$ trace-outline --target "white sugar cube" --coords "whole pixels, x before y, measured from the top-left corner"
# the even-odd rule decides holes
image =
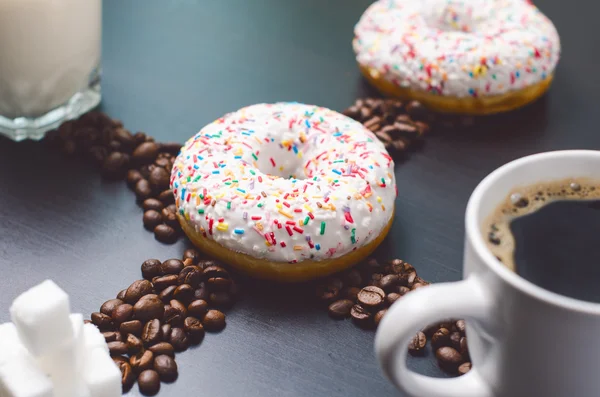
[[[4,362],[11,359],[14,355],[29,355],[19,338],[17,330],[13,323],[5,323],[0,325],[0,352],[2,352],[0,355],[0,366]]]
[[[69,319],[70,307],[68,295],[51,280],[46,280],[17,297],[10,308],[11,318],[17,329],[22,342],[32,355],[40,356],[73,339],[73,329]]]
[[[109,351],[107,344],[104,337],[95,325],[87,323],[83,327],[83,332],[84,350],[87,354],[96,348],[99,348],[107,352]]]
[[[80,369],[83,362],[84,351],[83,332],[83,316],[80,314],[71,314],[69,317],[72,327],[73,333],[73,338],[67,341],[61,345],[47,352],[43,355],[38,357],[38,362],[43,370],[50,375],[53,380],[58,379],[63,379],[74,378]]]
[[[60,397],[53,394],[53,386],[50,380],[36,364],[29,355],[14,355],[10,360],[0,364],[0,396],[5,397]]]
[[[90,392],[91,397],[121,397],[121,372],[108,353],[103,349],[95,348],[86,356],[83,376],[86,384]]]
[[[53,380],[54,388],[54,397],[91,397],[90,392],[85,382],[82,377],[80,377],[67,379]]]

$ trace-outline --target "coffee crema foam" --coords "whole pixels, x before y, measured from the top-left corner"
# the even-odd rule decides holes
[[[500,261],[514,272],[516,268],[514,258],[515,248],[515,241],[510,229],[510,222],[516,218],[533,213],[551,202],[563,200],[600,200],[600,181],[584,178],[570,178],[556,181],[543,182],[513,189],[483,224],[482,233],[488,248],[496,257]]]

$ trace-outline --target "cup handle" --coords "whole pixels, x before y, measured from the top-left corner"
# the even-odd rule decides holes
[[[399,388],[416,397],[492,397],[493,393],[474,367],[466,374],[460,377],[447,379],[434,378],[417,374],[406,367],[407,348],[410,341],[421,328],[445,318],[465,318],[484,319],[491,312],[493,301],[491,294],[487,292],[483,283],[477,276],[471,276],[463,281],[437,284],[419,289],[404,296],[390,307],[379,325],[375,340],[376,354],[387,377]]]

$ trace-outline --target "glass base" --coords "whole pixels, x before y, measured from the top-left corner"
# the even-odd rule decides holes
[[[42,139],[47,131],[56,128],[65,121],[77,118],[97,106],[101,100],[101,96],[100,79],[95,79],[86,89],[76,93],[64,104],[39,117],[31,118],[22,117],[11,119],[4,117],[0,115],[0,134],[4,135],[13,140],[20,141],[27,139],[38,140]]]

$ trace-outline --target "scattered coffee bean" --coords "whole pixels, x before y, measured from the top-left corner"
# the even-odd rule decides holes
[[[111,316],[114,309],[116,307],[124,303],[122,300],[118,299],[110,299],[103,304],[100,309],[100,312],[106,315]]]
[[[161,291],[170,286],[176,286],[178,282],[178,278],[176,275],[170,274],[172,275],[167,275],[154,278],[152,282],[154,286],[157,291]]]
[[[176,327],[171,329],[171,333],[169,342],[173,347],[176,352],[181,352],[187,349],[189,344],[187,336],[185,332],[182,328]]]
[[[129,321],[132,317],[133,313],[133,306],[129,304],[121,304],[123,305],[116,306],[113,310],[112,315],[112,319],[116,325]]]
[[[222,292],[216,292],[210,293],[209,298],[209,302],[216,307],[225,309],[231,307],[233,303],[233,300],[231,296],[228,292],[224,292],[220,291]]]
[[[363,307],[370,308],[374,308],[378,307],[383,304],[385,297],[385,292],[380,288],[373,286],[367,286],[361,290],[358,294],[358,301]]]
[[[154,191],[158,193],[165,190],[169,187],[170,177],[169,172],[165,169],[161,167],[156,167],[151,171],[148,179],[150,186]]]
[[[152,193],[152,191],[149,182],[145,179],[140,179],[136,184],[134,188],[134,192],[138,200],[142,201],[150,197]]]
[[[154,161],[158,155],[159,150],[158,145],[154,142],[144,142],[137,147],[133,152],[132,157],[135,162],[140,165],[147,164],[154,162]]]
[[[463,375],[467,373],[471,370],[472,366],[470,362],[465,362],[458,367],[458,373],[459,375]]]
[[[104,337],[106,342],[121,341],[122,339],[121,334],[118,332],[110,331],[108,332],[104,332],[102,333]]]
[[[144,212],[143,217],[143,224],[146,229],[152,231],[159,225],[163,222],[163,218],[161,214],[157,211],[153,210],[149,210]]]
[[[202,323],[199,319],[192,317],[186,317],[184,321],[184,329],[187,334],[189,338],[191,343],[199,343],[204,336],[204,328]]]
[[[459,348],[458,350],[462,357],[469,360],[470,356],[467,343],[467,339],[466,337],[462,337],[460,341]]]
[[[216,332],[220,331],[225,328],[226,324],[226,319],[225,314],[218,310],[209,310],[206,314],[202,320],[202,322],[206,330],[210,332]]]
[[[401,287],[398,287],[398,294],[402,296],[411,291],[411,289],[407,287],[403,286],[399,286]]]
[[[184,318],[187,316],[187,308],[183,303],[176,299],[172,299],[169,303],[170,305],[176,313],[177,314]]]
[[[163,203],[159,200],[154,198],[149,198],[145,200],[144,201],[142,205],[142,206],[145,211],[153,210],[158,212],[162,211],[164,207]]]
[[[135,381],[135,376],[131,367],[128,362],[119,361],[117,364],[118,367],[121,372],[122,392],[125,393],[132,387]]]
[[[133,334],[129,334],[127,337],[126,342],[129,354],[136,354],[140,351],[141,351],[143,347],[143,343],[142,340]]]
[[[105,158],[102,167],[102,175],[106,178],[113,179],[122,178],[126,171],[129,161],[129,155],[119,152],[112,152]]]
[[[107,345],[111,355],[122,355],[127,354],[128,350],[128,347],[126,343],[121,341],[115,341],[111,342],[108,342]]]
[[[421,355],[424,353],[426,345],[427,340],[426,336],[423,332],[419,331],[413,338],[409,343],[408,348],[409,353],[412,355]]]
[[[148,369],[140,373],[138,377],[138,383],[139,389],[141,393],[147,396],[154,396],[159,392],[160,388],[160,378],[158,374],[155,370]]]
[[[144,350],[130,357],[130,364],[135,373],[139,373],[147,369],[151,369],[153,365],[154,355],[150,350]]]
[[[154,358],[154,367],[155,371],[159,374],[160,380],[164,382],[174,382],[177,378],[178,374],[178,370],[177,365],[175,361],[171,356],[167,355],[160,355]]]
[[[180,284],[175,290],[173,294],[174,299],[175,299],[185,304],[190,302],[193,300],[194,296],[194,288],[188,284]]]
[[[362,306],[356,303],[351,309],[350,316],[351,314],[352,319],[356,324],[362,328],[369,328],[372,323],[372,317],[371,313]]]
[[[160,320],[156,319],[152,319],[146,323],[142,331],[141,337],[143,342],[144,346],[148,347],[154,345],[162,340],[162,330]]]
[[[132,334],[137,336],[141,336],[141,334],[143,326],[142,322],[138,320],[132,320],[130,321],[124,322],[120,325],[119,330],[123,335],[125,335]]]
[[[343,280],[343,281],[346,286],[353,287],[359,287],[362,283],[362,277],[360,273],[357,269],[353,269],[346,273]]]
[[[159,319],[163,317],[164,311],[164,307],[162,302],[157,295],[151,294],[142,297],[133,307],[133,314],[135,318],[141,321],[148,321],[152,319],[158,318]]]
[[[383,318],[387,311],[387,309],[384,309],[377,312],[374,317],[374,322],[376,326],[378,326],[382,318]]]
[[[350,287],[343,290],[341,296],[354,302],[356,302],[358,297],[358,293],[359,293],[361,289],[357,287]]]
[[[448,347],[444,346],[436,350],[436,357],[440,366],[445,370],[453,373],[457,371],[459,365],[463,363],[464,361],[462,357],[458,351],[452,347]]]
[[[172,307],[170,304],[164,306],[164,312],[163,323],[169,324],[173,327],[179,327],[182,325],[184,318],[181,313],[181,312]]]
[[[465,336],[466,332],[466,324],[465,320],[457,320],[455,324],[457,331],[463,336]]]
[[[91,314],[91,319],[92,323],[98,327],[101,331],[108,330],[113,327],[113,323],[111,317],[103,313],[97,312]]]
[[[321,301],[326,302],[330,302],[334,300],[339,299],[338,298],[343,287],[343,282],[339,279],[330,279],[328,283],[320,284],[317,288],[317,296]]]
[[[188,258],[192,260],[192,265],[197,265],[201,257],[197,250],[189,248],[191,249],[185,249],[182,260],[188,259]]]
[[[152,293],[153,286],[151,282],[147,280],[137,280],[130,285],[126,291],[124,300],[126,303],[133,304],[139,300],[142,296]]]
[[[173,142],[168,142],[166,143],[161,143],[160,146],[160,150],[168,153],[174,156],[178,155],[180,150],[183,145],[181,143]]]
[[[387,292],[391,292],[393,288],[397,286],[399,282],[399,278],[398,275],[394,274],[389,274],[383,277],[382,277],[379,284],[382,289]]]
[[[117,294],[116,298],[119,299],[123,300],[125,296],[126,289],[123,290],[122,290]]]
[[[208,287],[213,291],[228,291],[231,285],[231,281],[229,278],[219,277],[212,277],[207,280]]]
[[[155,356],[162,355],[167,355],[173,357],[174,357],[174,349],[172,345],[170,343],[166,342],[160,342],[158,343],[153,345],[148,348],[148,350],[152,351]]]
[[[452,332],[450,335],[449,340],[450,338],[450,344],[454,349],[459,350],[460,348],[460,341],[462,337],[461,336],[459,332]]]
[[[389,305],[391,305],[397,301],[401,296],[400,294],[393,292],[386,295],[386,303]]]
[[[198,287],[195,291],[194,293],[194,297],[195,299],[199,299],[207,301],[210,299],[210,293],[205,283],[201,282]]]
[[[168,342],[170,339],[172,327],[170,324],[163,324],[161,327],[162,330],[163,340],[164,341]]]
[[[444,346],[448,346],[451,344],[450,339],[450,332],[448,329],[444,328],[440,328],[436,331],[435,331],[431,337],[431,343],[434,350],[436,350]]]
[[[127,173],[126,181],[129,187],[132,188],[136,185],[139,180],[143,179],[143,177],[139,171],[134,169],[130,169]]]
[[[178,279],[178,284],[189,284],[191,287],[196,288],[199,286],[203,274],[203,270],[198,267],[199,266],[191,265],[183,268],[179,274]]]
[[[351,300],[347,299],[341,299],[330,304],[328,308],[329,315],[333,318],[340,319],[350,316],[350,312],[355,303]]]
[[[173,299],[173,294],[177,287],[176,285],[171,285],[162,290],[159,294],[159,299],[164,302],[167,303],[172,299]]]
[[[187,314],[190,316],[197,318],[204,318],[204,317],[208,310],[208,303],[204,300],[200,299],[196,299],[191,302],[187,307]]]
[[[158,199],[166,206],[174,203],[175,199],[173,193],[171,189],[167,189],[159,194]]]
[[[177,275],[183,270],[184,266],[183,262],[181,260],[177,259],[168,259],[163,262],[161,266],[161,271],[162,269],[163,274],[170,275]]]
[[[165,224],[170,227],[175,228],[179,227],[179,222],[176,213],[167,207],[162,210],[161,213],[162,218]]]

